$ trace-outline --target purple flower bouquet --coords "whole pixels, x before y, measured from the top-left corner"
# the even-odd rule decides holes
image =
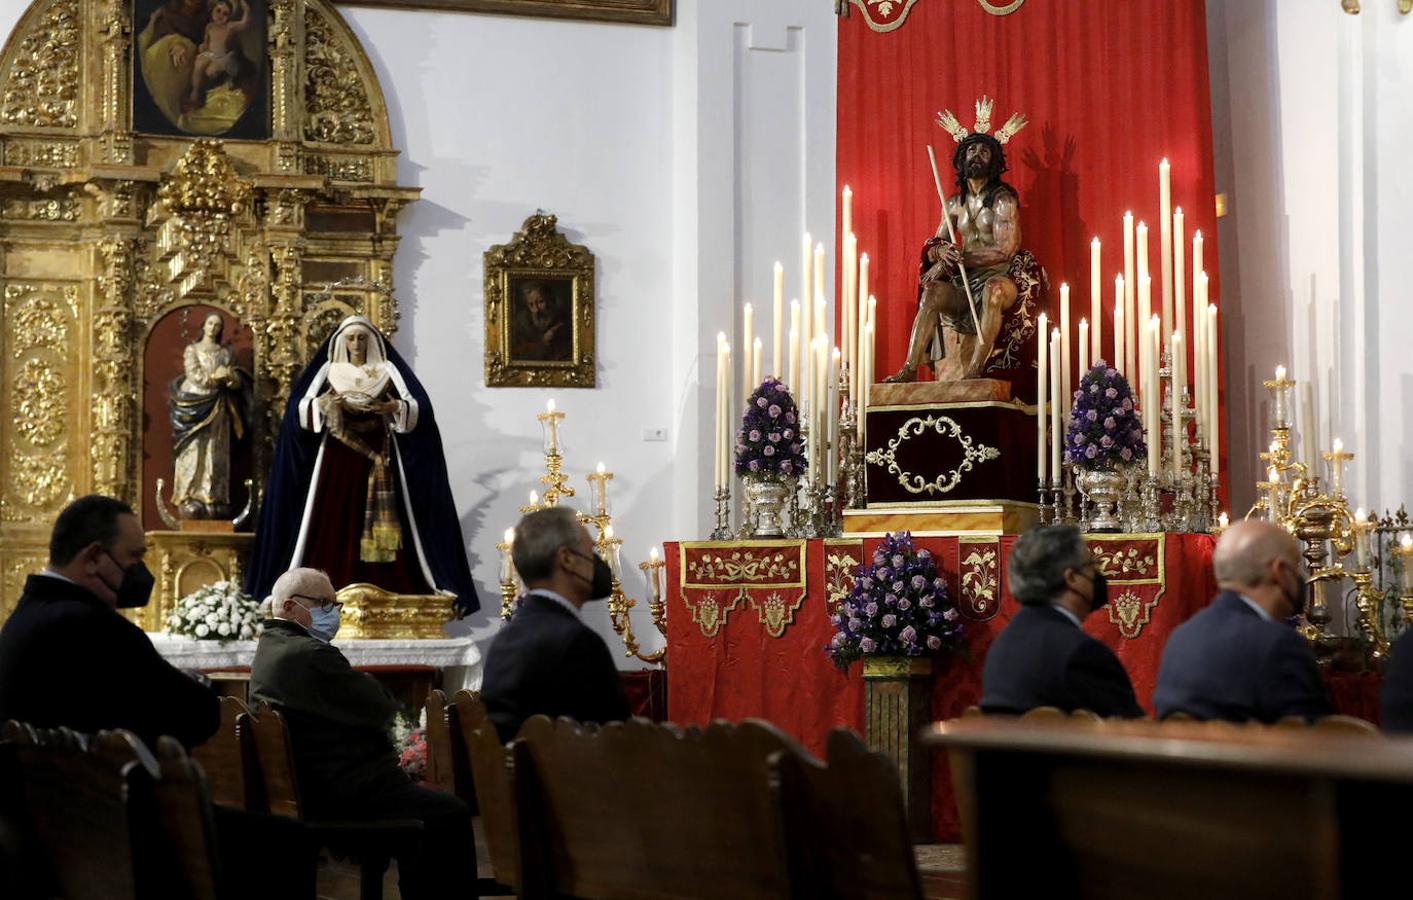
[[[1109,469],[1122,466],[1143,458],[1147,452],[1142,425],[1135,410],[1131,388],[1122,374],[1101,359],[1082,376],[1074,395],[1074,404],[1065,444],[1065,461],[1085,469]]]
[[[736,440],[735,472],[745,477],[781,476],[797,480],[805,470],[804,443],[799,431],[799,414],[795,403],[787,387],[774,377],[767,377],[750,396]]]
[[[837,633],[824,649],[841,670],[863,656],[920,656],[937,654],[958,648],[964,625],[929,550],[914,550],[910,532],[885,534],[870,563],[860,567],[852,589],[831,618]]]

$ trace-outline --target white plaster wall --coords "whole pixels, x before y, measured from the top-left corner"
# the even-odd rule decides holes
[[[1357,454],[1346,492],[1359,504],[1385,509],[1413,500],[1413,417],[1404,390],[1413,385],[1413,309],[1409,305],[1413,268],[1406,237],[1413,231],[1413,182],[1408,153],[1413,134],[1413,17],[1400,17],[1393,2],[1365,2],[1360,16],[1342,14],[1337,3],[1307,0],[1208,0],[1218,190],[1228,192],[1230,214],[1220,222],[1233,510],[1242,513],[1254,497],[1253,483],[1261,477],[1256,455],[1268,441],[1269,400],[1260,383],[1283,362],[1299,380],[1316,379],[1316,445],[1323,451],[1337,435]]]

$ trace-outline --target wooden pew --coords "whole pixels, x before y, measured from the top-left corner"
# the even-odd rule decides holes
[[[771,755],[772,779],[788,852],[793,896],[840,900],[872,900],[876,898],[922,898],[922,889],[896,765],[885,754],[871,752],[853,732],[837,728],[827,737],[827,766],[796,752],[781,751]]]
[[[302,821],[320,843],[335,853],[356,860],[361,868],[360,897],[364,900],[379,900],[382,896],[383,878],[392,858],[402,855],[421,842],[422,823],[417,820],[338,820],[310,819],[300,797],[287,726],[282,715],[266,702],[261,702],[248,717],[253,748],[251,769],[247,770],[247,781],[255,781],[259,796],[264,798],[265,808],[257,810]]]
[[[179,900],[217,900],[219,881],[210,804],[200,769],[190,762],[180,744],[169,738],[161,738],[156,759],[131,732],[108,731],[86,738],[67,729],[42,730],[8,721],[0,731],[10,762],[18,767],[35,847],[42,854],[57,892],[68,900],[120,900],[155,897]]]
[[[223,696],[220,700],[220,725],[216,733],[204,743],[192,750],[191,757],[200,765],[206,776],[212,802],[240,809],[258,809],[262,805],[257,798],[248,796],[249,788],[245,772],[250,765],[249,733],[249,711],[245,704],[235,697]]]
[[[464,747],[473,785],[470,789],[471,801],[480,818],[495,882],[509,890],[516,886],[520,862],[509,747],[502,743],[477,693],[463,690],[454,695],[451,707],[451,720]]]
[[[1040,723],[986,719],[934,724],[926,741],[950,754],[967,847],[970,898],[1031,896],[1103,898],[1331,898],[1371,896],[1389,859],[1398,857],[1399,834],[1374,824],[1413,802],[1413,740],[1370,741],[1367,737],[1280,728],[1175,722]]]
[[[804,755],[798,744],[765,722],[715,723],[700,732],[637,720],[600,727],[536,716],[527,721],[511,746],[520,856],[518,888],[522,897],[689,897],[776,898],[790,894],[790,882],[782,825],[770,787],[769,755],[780,751]]]

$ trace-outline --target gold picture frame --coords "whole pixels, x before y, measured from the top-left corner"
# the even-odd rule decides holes
[[[508,244],[491,246],[484,255],[486,352],[485,373],[487,387],[596,387],[595,336],[595,258],[587,248],[570,243],[557,229],[557,217],[538,212],[530,216]]]
[[[475,12],[661,26],[671,26],[674,22],[674,0],[340,0],[340,5],[356,5],[395,8]]]

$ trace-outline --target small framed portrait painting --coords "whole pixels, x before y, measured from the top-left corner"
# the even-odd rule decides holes
[[[556,230],[555,216],[538,214],[531,216],[509,244],[492,246],[485,255],[486,339],[486,378],[488,386],[593,387],[595,383],[594,257],[586,248],[574,245]]]

